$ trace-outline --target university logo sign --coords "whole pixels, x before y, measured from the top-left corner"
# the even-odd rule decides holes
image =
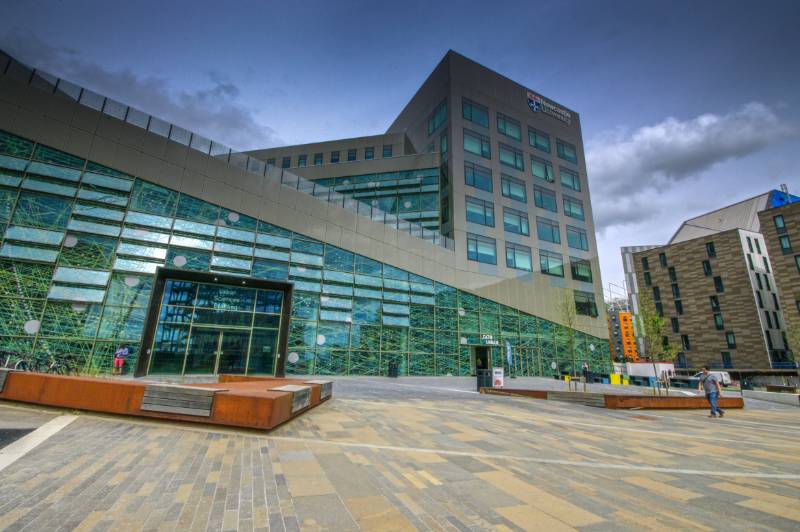
[[[532,111],[536,113],[541,112],[548,115],[569,125],[571,125],[572,116],[570,112],[546,100],[537,94],[531,91],[527,91],[527,99],[528,105]]]

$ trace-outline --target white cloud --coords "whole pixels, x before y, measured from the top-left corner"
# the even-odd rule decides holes
[[[677,183],[698,175],[719,163],[753,154],[776,142],[789,137],[795,133],[769,106],[759,102],[751,102],[734,111],[721,115],[708,113],[683,121],[670,116],[658,124],[642,127],[631,133],[620,130],[605,132],[587,142],[587,167],[594,192],[593,204],[595,221],[599,232],[615,225],[632,223],[652,217],[658,207],[657,196]]]
[[[254,117],[254,111],[244,106],[239,100],[240,91],[237,85],[214,72],[209,72],[209,86],[191,90],[175,88],[169,80],[158,77],[141,77],[129,70],[110,70],[98,64],[84,60],[75,50],[56,48],[46,43],[33,34],[16,31],[2,37],[1,41],[6,45],[8,53],[31,66],[55,75],[212,139],[240,150],[262,148],[282,143],[273,129],[256,121]]]

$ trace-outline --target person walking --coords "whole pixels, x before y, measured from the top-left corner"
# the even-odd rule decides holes
[[[129,349],[125,344],[121,344],[119,348],[114,353],[113,375],[122,375],[124,367],[125,360],[129,354]]]
[[[721,419],[724,415],[724,411],[716,405],[721,394],[721,388],[719,379],[717,375],[709,372],[709,367],[705,366],[701,369],[703,374],[699,380],[698,390],[705,390],[705,395],[710,405],[710,418],[716,418],[718,415]]]

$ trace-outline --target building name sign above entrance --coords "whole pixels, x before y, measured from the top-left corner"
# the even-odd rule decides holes
[[[534,113],[541,112],[548,115],[569,125],[571,125],[572,117],[570,112],[546,100],[537,94],[531,91],[527,91],[527,97],[528,105]]]
[[[484,334],[485,335],[481,335],[481,343],[484,345],[489,345],[496,346],[500,345],[498,340],[494,339],[492,335]]]

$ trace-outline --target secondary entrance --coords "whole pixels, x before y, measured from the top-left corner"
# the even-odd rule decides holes
[[[137,367],[137,375],[150,374],[257,374],[282,375],[284,363],[281,353],[285,352],[291,294],[291,285],[281,283],[195,272],[177,272],[159,270],[142,345],[149,346]]]
[[[490,347],[486,346],[473,346],[471,350],[472,359],[471,364],[474,376],[477,372],[477,370],[486,369],[491,369],[490,364]]]

